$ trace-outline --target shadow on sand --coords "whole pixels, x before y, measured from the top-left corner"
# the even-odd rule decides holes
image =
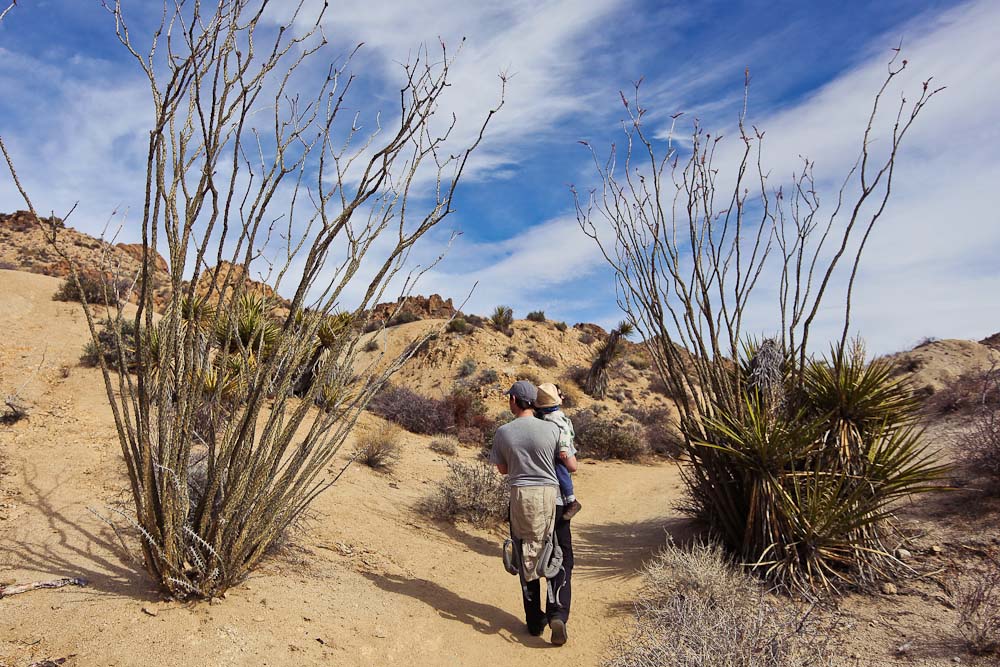
[[[631,577],[670,540],[678,544],[686,543],[696,537],[699,531],[697,525],[690,519],[670,516],[636,522],[621,522],[595,525],[589,524],[574,525],[572,529],[574,542],[575,574],[584,578],[605,579]]]
[[[506,641],[526,646],[539,648],[552,646],[543,638],[529,635],[522,619],[508,612],[491,605],[467,599],[436,583],[425,579],[414,579],[387,574],[361,573],[378,587],[390,593],[406,596],[419,601],[429,606],[443,618],[458,621],[471,627],[482,634],[497,635]],[[511,585],[516,587],[516,582],[512,580]]]
[[[59,478],[50,480],[45,489],[39,482],[36,468],[24,472],[25,491],[20,497],[20,503],[45,520],[44,524],[20,541],[10,540],[0,546],[0,559],[9,567],[40,572],[45,578],[78,577],[87,580],[86,590],[128,597],[145,601],[159,599],[151,580],[145,576],[139,563],[132,566],[126,564],[126,557],[111,527],[101,523],[83,506],[76,504],[59,507],[53,501],[53,497],[63,482]]]

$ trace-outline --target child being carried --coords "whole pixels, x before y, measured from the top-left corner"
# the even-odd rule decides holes
[[[562,518],[569,521],[583,506],[576,500],[572,478],[569,472],[563,463],[561,459],[576,455],[575,436],[572,423],[561,409],[563,397],[559,391],[558,386],[552,383],[545,383],[537,386],[537,398],[535,402],[535,415],[539,418],[554,423],[560,430],[560,436],[555,465],[555,469],[560,488],[564,510]]]

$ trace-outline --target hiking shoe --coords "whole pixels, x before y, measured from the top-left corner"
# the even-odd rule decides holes
[[[571,519],[582,509],[582,505],[576,500],[574,500],[566,506],[563,512],[562,519],[567,521]]]
[[[529,625],[527,627],[528,633],[532,636],[536,637],[541,636],[544,630],[545,626],[543,625],[539,626],[536,628]]]
[[[555,618],[550,621],[549,626],[551,630],[550,643],[556,646],[561,646],[565,644],[568,637],[565,622],[561,619]]]

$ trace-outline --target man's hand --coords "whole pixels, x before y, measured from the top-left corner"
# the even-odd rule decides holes
[[[497,462],[496,466],[499,473],[503,475],[507,475],[508,473],[508,467],[506,464],[498,463]]]

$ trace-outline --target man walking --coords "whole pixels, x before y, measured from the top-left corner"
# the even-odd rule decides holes
[[[535,418],[533,409],[538,389],[530,382],[521,380],[514,383],[508,391],[510,410],[516,419],[496,430],[489,459],[502,474],[508,475],[511,488],[510,522],[513,537],[520,542],[523,575],[522,597],[528,631],[536,637],[542,633],[547,622],[551,630],[551,642],[557,646],[567,642],[566,625],[570,612],[573,553],[569,521],[562,518],[562,507],[557,507],[559,485],[555,470],[555,463],[559,442],[559,428],[550,422]],[[553,595],[546,599],[545,613],[541,607],[541,588],[536,570],[538,558],[545,540],[554,531],[563,553],[563,568],[548,582]],[[561,459],[571,473],[577,468],[575,455]]]

